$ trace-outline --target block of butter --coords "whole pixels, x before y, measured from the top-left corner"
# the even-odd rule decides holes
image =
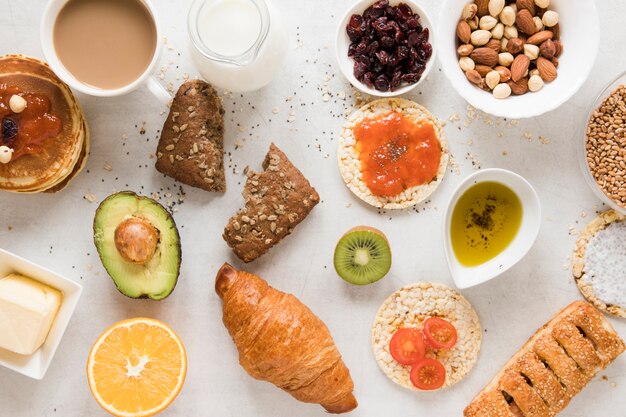
[[[0,347],[19,354],[29,355],[35,352],[45,341],[62,301],[62,292],[30,278],[17,274],[11,274],[0,280]]]

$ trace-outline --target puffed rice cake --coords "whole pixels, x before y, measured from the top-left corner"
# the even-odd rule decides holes
[[[399,365],[392,357],[388,348],[392,336],[399,329],[405,327],[421,328],[424,320],[430,317],[439,317],[450,321],[457,330],[458,340],[455,346],[449,350],[429,351],[426,357],[434,357],[442,363],[446,370],[446,380],[441,389],[449,387],[462,380],[475,364],[480,350],[482,334],[479,318],[471,305],[460,293],[445,285],[433,283],[416,283],[400,289],[387,298],[377,312],[372,328],[372,337],[371,341],[374,355],[381,370],[394,382],[401,386],[414,391],[420,391],[410,382],[410,366]]]
[[[623,277],[626,269],[626,257],[624,253],[626,246],[626,217],[613,210],[608,210],[600,214],[588,224],[578,237],[572,258],[573,260],[572,270],[575,281],[580,291],[589,302],[602,311],[619,317],[626,318],[626,282]]]
[[[375,207],[389,209],[404,209],[416,205],[430,196],[441,182],[445,173],[449,159],[449,151],[441,123],[424,107],[410,100],[395,98],[374,100],[350,114],[342,130],[338,145],[338,162],[341,175],[349,189],[363,201]],[[442,149],[442,153],[439,168],[435,179],[429,183],[416,186],[407,189],[398,195],[391,197],[376,196],[371,192],[362,178],[361,166],[352,129],[361,121],[366,118],[374,118],[394,111],[398,112],[416,123],[425,119],[433,125]]]

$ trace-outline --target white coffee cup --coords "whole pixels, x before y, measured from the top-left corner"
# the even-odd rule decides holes
[[[53,36],[56,19],[60,11],[68,0],[49,0],[42,17],[40,28],[41,43],[44,55],[48,63],[57,76],[72,88],[78,91],[92,96],[105,97],[111,97],[126,94],[144,85],[161,101],[167,104],[171,100],[171,96],[152,74],[158,64],[162,48],[161,37],[161,28],[154,5],[148,0],[137,0],[145,5],[152,19],[156,32],[156,46],[150,63],[144,72],[132,82],[122,87],[113,89],[102,89],[91,86],[80,81],[69,71],[65,67],[57,55],[54,47]]]

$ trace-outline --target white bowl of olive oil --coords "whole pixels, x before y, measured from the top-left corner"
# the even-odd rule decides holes
[[[535,242],[540,228],[541,210],[538,195],[529,182],[517,174],[503,169],[485,169],[468,176],[457,188],[454,192],[445,212],[444,242],[447,261],[456,286],[461,289],[478,285],[499,276],[520,261],[527,253]]]

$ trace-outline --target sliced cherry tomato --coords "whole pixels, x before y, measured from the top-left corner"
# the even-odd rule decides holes
[[[450,349],[457,343],[457,333],[455,328],[449,321],[435,317],[431,317],[425,320],[422,331],[429,347],[433,349]]]
[[[414,386],[422,390],[434,390],[439,388],[444,384],[446,376],[446,372],[444,367],[438,360],[429,358],[424,358],[413,365],[410,374],[410,379]]]
[[[405,365],[410,365],[418,361],[424,357],[426,349],[422,334],[419,329],[409,328],[401,328],[395,332],[391,339],[389,346],[390,355],[400,364]]]

